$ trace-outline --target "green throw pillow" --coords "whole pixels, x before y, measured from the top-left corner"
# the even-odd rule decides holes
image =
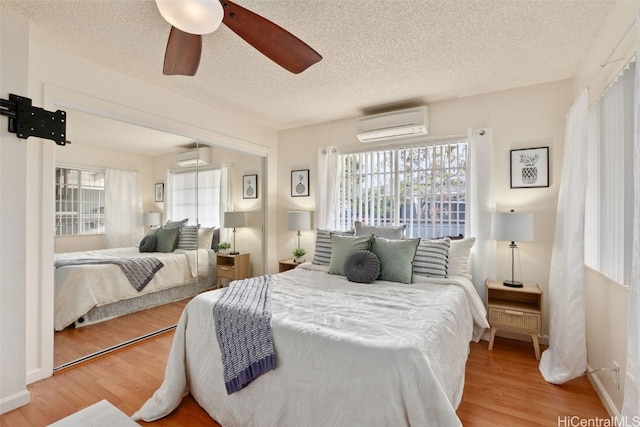
[[[380,259],[380,274],[377,279],[381,280],[404,283],[412,283],[413,267],[413,262],[420,239],[390,239],[374,236],[371,245],[371,251]]]
[[[331,255],[328,273],[330,274],[345,275],[344,266],[346,260],[351,254],[359,250],[369,250],[370,242],[373,236],[372,235],[358,236],[344,236],[335,234],[331,234]]]
[[[169,253],[174,251],[177,245],[178,241],[179,228],[171,228],[161,227],[156,233],[156,246],[155,251],[160,252]]]

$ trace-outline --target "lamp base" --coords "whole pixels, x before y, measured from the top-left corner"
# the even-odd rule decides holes
[[[233,251],[228,254],[233,255],[237,255],[240,253],[236,251]]]
[[[503,285],[509,287],[517,288],[521,288],[523,287],[523,283],[518,281],[511,281],[505,280],[504,282],[503,280]]]

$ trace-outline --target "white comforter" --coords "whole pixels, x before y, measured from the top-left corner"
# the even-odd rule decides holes
[[[274,276],[272,296],[272,324],[277,361],[276,369],[266,373],[238,392],[227,396],[223,379],[220,352],[216,342],[212,308],[225,290],[218,290],[200,294],[187,305],[178,325],[162,385],[132,419],[150,421],[166,416],[177,407],[186,393],[190,393],[212,418],[225,427],[274,426],[461,426],[455,411],[461,400],[468,346],[473,335],[477,339],[487,325],[484,307],[470,281],[463,278],[416,283],[409,285],[378,281],[370,285],[350,283],[345,277],[326,274],[326,267],[306,265]]]
[[[188,283],[193,282],[198,274],[202,277],[208,275],[208,251],[204,249],[189,251],[177,250],[172,253],[140,253],[137,247],[123,248],[55,254],[55,260],[69,260],[85,258],[103,259],[107,257],[156,257],[162,261],[164,265],[155,275],[142,292],[138,292],[131,284],[117,264],[96,264],[59,267],[55,269],[54,278],[55,287],[54,296],[54,330],[62,330],[93,308]]]

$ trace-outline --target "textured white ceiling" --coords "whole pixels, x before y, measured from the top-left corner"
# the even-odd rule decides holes
[[[2,0],[1,6],[30,18],[33,37],[43,42],[126,74],[269,126],[277,130],[361,115],[390,106],[432,102],[573,77],[584,55],[607,18],[615,1],[468,0],[236,0],[239,4],[277,23],[302,39],[322,55],[324,59],[299,75],[291,74],[270,61],[224,26],[203,38],[203,56],[196,77],[163,76],[161,72],[165,46],[170,26],[161,17],[153,0]]]

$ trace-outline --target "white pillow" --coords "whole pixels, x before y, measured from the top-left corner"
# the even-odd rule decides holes
[[[214,233],[214,227],[199,227],[197,235],[197,249],[211,249],[212,241]]]
[[[406,227],[406,225],[396,226],[373,226],[367,225],[359,221],[354,221],[355,236],[363,235],[367,235],[374,234],[379,237],[382,237],[388,239],[403,239]]]
[[[471,280],[472,277],[470,269],[469,260],[470,250],[474,244],[476,239],[474,237],[458,240],[451,240],[448,257],[448,269],[447,276],[462,276]]]

